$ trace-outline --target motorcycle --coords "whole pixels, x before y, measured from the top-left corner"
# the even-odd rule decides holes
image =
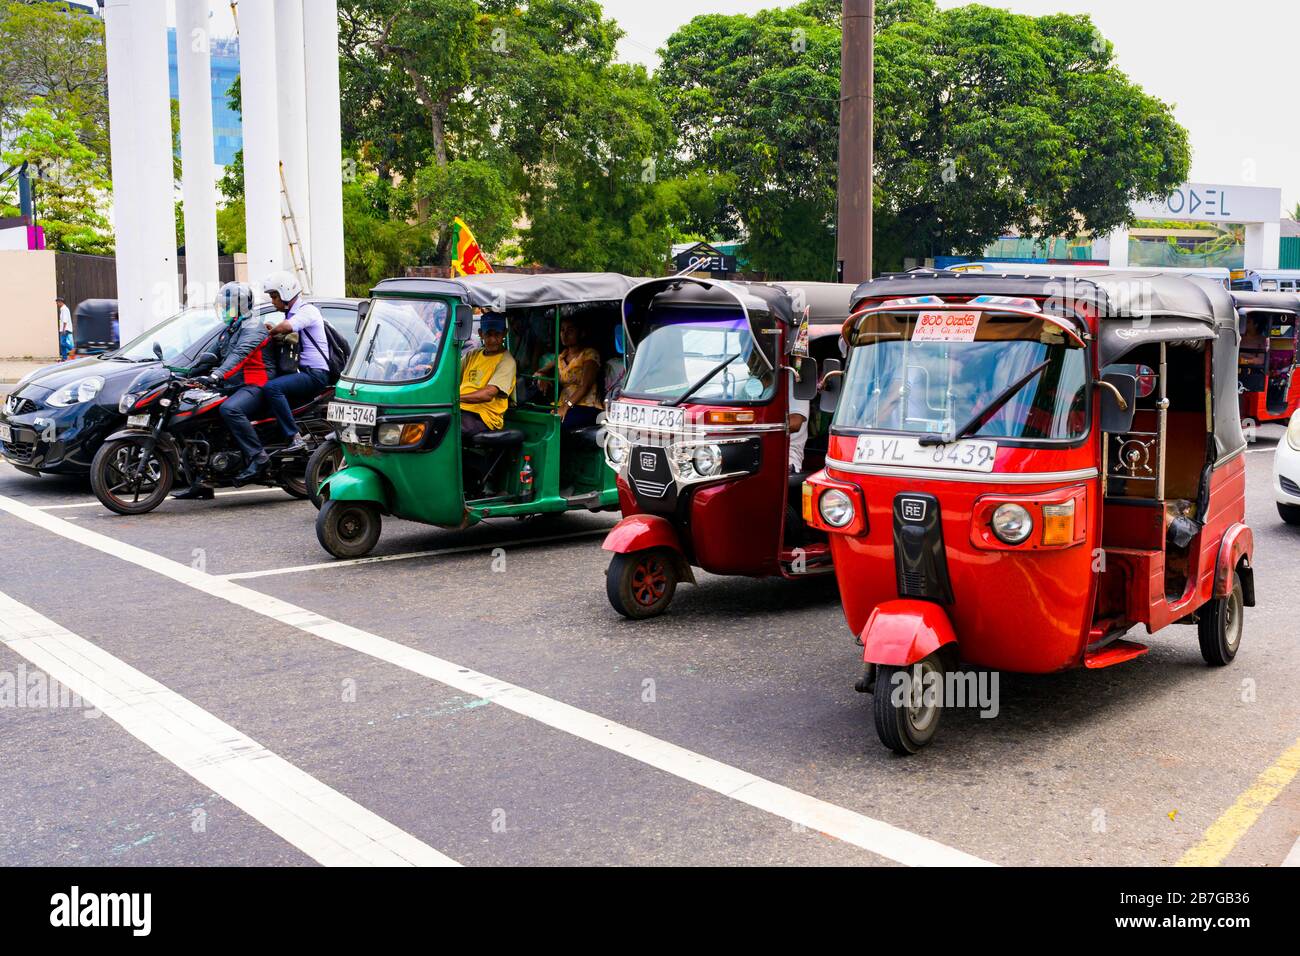
[[[128,417],[126,427],[108,437],[92,460],[91,483],[96,497],[108,509],[122,515],[143,515],[158,507],[174,487],[231,486],[244,464],[244,457],[217,410],[229,397],[194,377],[216,363],[216,356],[207,352],[194,369],[176,369],[161,365],[141,373],[123,395],[119,407]],[[252,423],[271,457],[265,468],[248,483],[283,488],[292,498],[307,499],[313,490],[308,481],[308,460],[317,447],[333,434],[324,416],[333,388],[293,413],[306,439],[306,446],[288,454],[283,434],[270,416]]]

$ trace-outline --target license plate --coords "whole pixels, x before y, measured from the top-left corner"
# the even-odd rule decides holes
[[[5,424],[0,424],[0,441],[7,442],[12,442],[12,431],[9,425]]]
[[[988,440],[965,439],[943,445],[921,445],[917,438],[863,435],[858,437],[854,452],[854,463],[867,465],[941,469],[988,473],[992,471],[997,448],[997,442]]]
[[[680,430],[684,428],[685,410],[680,407],[669,407],[613,402],[608,406],[606,414],[607,423],[616,425],[669,430]]]
[[[328,405],[326,417],[328,421],[346,425],[375,425],[377,418],[377,406],[332,402]]]
[[[127,421],[127,426],[135,428],[147,428],[150,423],[150,418],[149,414],[129,415]]]

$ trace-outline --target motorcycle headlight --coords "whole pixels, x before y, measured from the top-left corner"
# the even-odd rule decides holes
[[[1027,540],[1033,529],[1033,520],[1027,509],[1018,504],[1007,503],[1000,506],[994,511],[991,522],[992,531],[1003,542],[1010,545],[1020,544]]]
[[[63,407],[84,403],[91,401],[98,395],[104,384],[104,378],[97,376],[91,376],[65,386],[56,391],[47,401],[50,406]]]
[[[855,515],[855,509],[851,498],[843,491],[832,489],[822,493],[818,503],[819,512],[823,520],[832,527],[841,528],[851,523]]]
[[[1293,450],[1300,451],[1300,411],[1292,415],[1286,431],[1286,438],[1287,442]]]
[[[123,414],[129,414],[141,397],[141,393],[128,392],[122,395],[119,401],[119,412]]]
[[[719,446],[714,444],[698,446],[694,451],[692,458],[692,463],[695,470],[701,477],[709,477],[719,474],[722,468],[722,452]]]

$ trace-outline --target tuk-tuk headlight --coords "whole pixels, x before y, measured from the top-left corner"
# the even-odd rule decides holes
[[[851,498],[843,491],[832,489],[822,493],[818,503],[818,508],[822,519],[831,527],[840,528],[844,527],[851,523],[855,515],[855,509]]]
[[[722,450],[717,444],[699,445],[694,451],[692,462],[695,470],[700,476],[709,477],[719,474],[722,469]]]
[[[1008,503],[1000,506],[994,511],[991,522],[992,529],[998,539],[1009,545],[1016,545],[1025,542],[1033,531],[1033,520],[1028,510],[1019,504]]]
[[[423,422],[408,423],[390,422],[381,424],[378,428],[376,434],[376,444],[389,447],[399,447],[416,445],[423,439],[428,425]]]
[[[605,452],[610,463],[615,466],[621,465],[626,458],[629,444],[623,437],[611,431],[605,430]]]
[[[70,384],[58,390],[46,400],[49,405],[57,407],[63,407],[90,402],[98,395],[104,384],[104,379],[99,376],[91,376]]]

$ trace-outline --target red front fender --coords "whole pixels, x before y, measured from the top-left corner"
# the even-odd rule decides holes
[[[694,583],[695,579],[678,534],[672,523],[660,516],[644,514],[635,514],[624,518],[610,531],[603,543],[602,549],[616,553],[625,554],[660,547],[670,549],[677,562],[677,570],[680,578]]]
[[[1253,533],[1249,527],[1240,523],[1231,526],[1224,534],[1217,559],[1213,595],[1217,597],[1224,597],[1231,591],[1232,572],[1238,570],[1238,566],[1244,558],[1245,564],[1240,570],[1246,607],[1254,606],[1255,601],[1253,575]]]
[[[943,608],[931,602],[914,600],[895,600],[882,603],[873,610],[861,635],[864,650],[863,657],[865,663],[901,666],[908,666],[925,658],[946,645],[956,643],[956,636],[951,623]]]

